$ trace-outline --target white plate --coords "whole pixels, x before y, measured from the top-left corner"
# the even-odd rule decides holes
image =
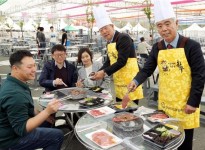
[[[46,99],[50,99],[54,98],[55,94],[45,94],[41,96],[41,98]]]
[[[116,145],[120,144],[123,140],[119,138],[110,132],[105,129],[99,129],[99,130],[86,134],[85,136],[99,146],[104,149],[107,149]],[[103,146],[105,145],[101,145],[94,141],[92,137],[93,134],[98,132],[103,132],[107,134],[109,134],[107,135],[114,137],[112,139],[113,143],[109,145]]]
[[[99,108],[87,111],[87,113],[94,117],[95,118],[97,118],[102,117],[107,115],[112,114],[116,111],[115,110],[107,106],[105,106],[100,108]],[[98,114],[94,115],[92,112],[94,111],[98,111],[102,114]]]

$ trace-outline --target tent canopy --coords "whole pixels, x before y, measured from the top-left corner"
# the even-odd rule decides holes
[[[119,30],[123,31],[127,31],[125,30],[131,31],[133,27],[132,26],[129,21],[124,27]]]
[[[183,30],[185,36],[192,37],[204,37],[205,35],[205,29],[200,27],[200,26],[197,25],[199,24],[193,23],[191,26]]]
[[[73,26],[70,25],[69,27],[69,25],[64,28],[66,31],[77,31],[78,29]]]
[[[198,31],[203,30],[198,24],[194,23],[192,25],[185,29],[183,30],[188,31]]]
[[[138,23],[134,28],[133,26],[133,31],[141,32],[146,31],[148,31],[146,28],[142,27],[140,23]]]

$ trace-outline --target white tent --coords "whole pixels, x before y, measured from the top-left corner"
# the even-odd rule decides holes
[[[184,35],[190,37],[204,37],[205,35],[205,29],[204,29],[199,26],[197,25],[199,24],[193,23],[192,25],[187,28],[183,30]]]
[[[124,27],[119,30],[123,31],[127,31],[125,30],[131,31],[133,27],[132,26],[129,22],[124,26]]]
[[[60,30],[65,28],[67,25],[61,17],[60,24]]]
[[[44,18],[43,18],[40,23],[40,27],[43,27],[44,28],[44,32],[49,32],[50,30],[50,26],[52,26],[52,25],[48,23],[48,21]]]
[[[94,26],[92,30],[94,31],[92,32],[98,32],[99,30],[99,28],[95,26]]]
[[[139,23],[134,27],[133,27],[132,31],[137,32],[143,32],[148,31],[146,28],[142,27],[140,23]]]
[[[37,30],[37,23],[33,21],[34,20],[30,18],[29,21],[24,24],[23,29],[26,31],[33,31]]]
[[[120,32],[121,30],[121,29],[114,25],[114,29]]]
[[[13,21],[10,17],[8,17],[5,22],[4,25],[4,27],[3,28],[8,30],[12,29],[13,30],[20,30],[21,29],[19,25],[18,25],[14,22]]]

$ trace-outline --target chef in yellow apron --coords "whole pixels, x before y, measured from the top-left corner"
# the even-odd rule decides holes
[[[97,7],[93,9],[95,20],[96,18],[96,23],[102,36],[108,41],[107,47],[107,51],[108,57],[102,68],[101,67],[100,71],[96,72],[93,78],[94,79],[96,80],[101,79],[106,75],[113,75],[114,87],[115,85],[116,100],[118,101],[122,100],[125,95],[128,91],[127,90],[127,86],[132,80],[136,74],[139,70],[138,66],[137,61],[134,44],[132,39],[126,34],[119,33],[119,32],[114,30],[114,26],[106,12],[104,8],[105,7]],[[142,87],[140,86],[137,90],[129,94],[130,101],[131,100],[138,100],[143,98],[143,96]]]
[[[158,109],[163,110],[171,117],[178,118],[185,132],[185,139],[181,146],[177,150],[192,150],[192,145],[194,129],[200,126],[199,118],[200,112],[199,106],[204,87],[205,75],[205,67],[203,55],[201,49],[200,44],[192,40],[182,36],[177,33],[178,23],[175,17],[173,9],[169,1],[161,0],[154,0],[154,8],[155,20],[158,32],[162,36],[163,40],[153,45],[151,52],[145,64],[143,69],[136,75],[133,81],[129,84],[128,89],[133,89],[133,91],[149,77],[153,73],[158,65],[159,71],[159,90]]]

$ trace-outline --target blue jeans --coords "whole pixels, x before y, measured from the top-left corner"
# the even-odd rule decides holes
[[[57,44],[53,42],[50,42],[50,48],[51,48]]]
[[[9,150],[32,150],[40,148],[43,148],[43,150],[60,150],[61,146],[62,145],[64,136],[62,131],[59,129],[52,128],[38,127],[20,139],[17,144],[9,148]]]

